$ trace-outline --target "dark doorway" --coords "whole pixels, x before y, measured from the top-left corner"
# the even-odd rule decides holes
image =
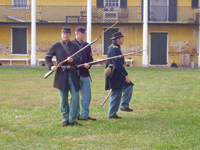
[[[151,33],[151,43],[150,62],[151,65],[167,65],[167,35],[169,34],[165,33]]]
[[[115,29],[117,28],[113,29],[110,29],[106,32],[104,34],[104,50],[103,55],[107,55],[108,47],[112,44],[112,40],[109,39],[112,38],[112,34],[116,32],[118,32],[119,29]],[[108,28],[104,28],[104,32],[106,29]]]

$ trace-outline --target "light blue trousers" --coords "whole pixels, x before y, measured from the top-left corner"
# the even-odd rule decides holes
[[[119,108],[120,103],[121,99],[122,98],[121,108],[129,108],[129,103],[131,99],[132,95],[133,86],[124,86],[126,87],[116,89],[112,89],[110,100],[110,105],[108,117],[111,118],[117,116],[117,114],[116,114]],[[123,96],[122,96],[122,92],[123,92]]]
[[[81,106],[82,110],[81,111],[81,115],[80,112],[80,107],[79,105],[78,117],[81,117],[81,119],[85,119],[89,117],[89,107],[91,100],[91,90],[90,77],[84,77],[80,76],[80,83],[82,96],[81,99]]]
[[[69,73],[68,83],[69,87],[68,91],[63,91],[59,89],[60,101],[60,109],[63,122],[64,121],[68,121],[66,122],[72,123],[76,122],[77,115],[78,115],[79,99],[79,91],[75,91],[75,88],[72,81],[70,74]],[[68,96],[69,90],[71,94],[70,105],[70,107],[68,101]]]

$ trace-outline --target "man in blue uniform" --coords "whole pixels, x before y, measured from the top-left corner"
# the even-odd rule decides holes
[[[91,99],[91,90],[90,77],[89,70],[91,66],[86,63],[94,61],[93,60],[92,53],[90,45],[89,47],[88,47],[80,53],[80,55],[82,58],[81,64],[84,64],[84,67],[80,68],[79,67],[80,73],[80,83],[82,96],[81,99],[81,104],[82,110],[80,115],[80,108],[79,106],[79,110],[78,117],[76,118],[83,120],[91,120],[95,121],[97,119],[89,117],[89,107]],[[88,43],[84,41],[85,35],[86,32],[84,27],[82,26],[78,26],[75,30],[76,37],[75,38],[72,42],[76,43],[80,48],[80,49],[88,45]]]
[[[113,69],[112,72],[112,74],[108,77],[106,77],[106,90],[111,89],[112,89],[110,100],[110,105],[108,117],[111,118],[116,118],[116,119],[121,118],[123,117],[120,117],[116,114],[119,108],[120,102],[122,97],[122,101],[120,109],[122,111],[130,112],[133,111],[133,110],[129,108],[129,103],[131,99],[132,95],[133,85],[134,85],[130,80],[127,72],[124,67],[126,64],[124,57],[120,57],[122,58],[119,58],[111,60],[108,61],[109,66]],[[124,40],[124,34],[123,36],[121,32],[115,32],[117,33],[113,33],[111,40],[113,40],[113,42],[109,49],[108,48],[107,58],[119,55],[123,55],[122,54],[120,47],[123,44]],[[123,97],[122,95],[123,92]]]
[[[79,74],[78,76],[76,65],[80,63],[81,59],[81,57],[77,55],[73,58],[69,57],[73,54],[79,50],[79,49],[78,45],[70,41],[71,33],[71,29],[68,27],[63,27],[62,31],[61,29],[61,34],[62,40],[52,45],[52,46],[47,53],[45,57],[46,62],[49,69],[55,71],[56,71],[55,77],[54,80],[54,84],[53,86],[58,89],[60,97],[60,108],[63,122],[62,125],[64,127],[68,125],[83,125],[76,122],[77,114],[78,116],[79,97],[80,83]],[[57,65],[58,64],[66,59],[68,59],[69,60],[65,63],[59,68],[53,64],[52,59],[53,56],[56,56]],[[69,107],[68,100],[68,94],[69,90],[71,94],[70,106]]]

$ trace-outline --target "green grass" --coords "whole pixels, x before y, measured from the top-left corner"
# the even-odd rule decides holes
[[[91,68],[92,84],[92,99],[90,107],[90,116],[97,118],[97,122],[89,121],[79,121],[85,126],[79,127],[61,127],[62,122],[59,107],[60,103],[57,89],[52,87],[54,74],[43,80],[44,73],[48,72],[47,68],[12,68],[6,67],[0,69],[0,149],[7,150],[12,149],[28,149],[32,150],[39,149],[94,149],[104,149],[108,150],[125,149],[168,149],[193,150],[200,149],[200,91],[200,82],[199,69],[171,69],[149,68],[127,68],[130,78],[135,85],[133,89],[133,95],[130,104],[130,108],[134,108],[134,112],[128,113],[119,111],[118,115],[124,118],[119,120],[112,119],[108,119],[109,100],[103,107],[99,107],[109,92],[104,90],[104,81],[103,68]]]

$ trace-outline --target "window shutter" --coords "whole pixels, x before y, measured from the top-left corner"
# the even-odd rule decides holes
[[[192,8],[198,8],[198,0],[192,0]]]
[[[169,0],[169,21],[177,21],[177,0]]]
[[[97,8],[104,8],[104,0],[97,0]]]
[[[12,52],[14,54],[18,54],[19,50],[20,41],[19,36],[19,32],[18,28],[13,28],[12,31],[13,40],[13,44],[11,45],[13,45]]]
[[[127,0],[120,0],[120,8],[127,8]]]
[[[20,45],[20,53],[23,54],[27,54],[27,29],[25,28],[21,28],[20,33],[20,40],[21,38]]]

